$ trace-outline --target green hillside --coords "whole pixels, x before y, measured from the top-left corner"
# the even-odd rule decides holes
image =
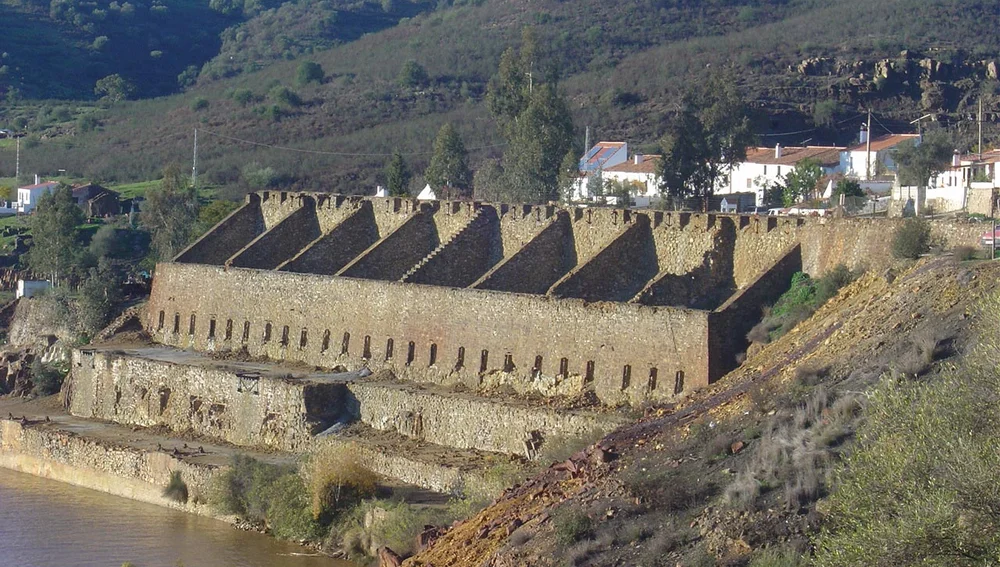
[[[900,128],[925,112],[937,112],[944,121],[963,118],[981,93],[990,111],[1000,111],[996,80],[988,79],[988,61],[996,57],[1000,41],[994,4],[985,1],[857,0],[639,0],[610,3],[587,0],[500,0],[472,2],[437,2],[437,10],[406,17],[389,1],[389,12],[359,3],[359,13],[381,14],[378,26],[397,24],[376,33],[345,35],[343,44],[311,53],[286,37],[283,52],[274,47],[277,31],[295,23],[316,27],[306,1],[259,14],[223,34],[221,57],[207,57],[199,82],[181,95],[125,103],[91,113],[85,125],[74,112],[63,123],[52,117],[37,132],[40,142],[22,155],[22,168],[43,173],[60,169],[110,182],[153,178],[166,162],[190,163],[194,129],[199,127],[199,167],[204,179],[237,193],[260,184],[253,172],[270,168],[270,182],[281,186],[350,192],[372,190],[389,152],[403,151],[415,171],[422,172],[439,125],[453,121],[472,153],[473,167],[503,151],[482,98],[503,49],[518,42],[524,26],[532,26],[539,39],[538,76],[558,76],[580,131],[590,125],[595,138],[623,138],[640,147],[655,142],[681,88],[703,79],[711,68],[728,67],[759,113],[758,132],[807,131],[798,137],[778,138],[784,143],[847,141],[857,132],[859,110],[871,105],[887,128]],[[297,68],[305,58],[321,63],[327,78],[321,84],[296,85]],[[406,61],[422,64],[429,77],[424,84],[402,87],[397,78]],[[237,141],[230,138],[309,150],[314,153],[295,153]],[[9,154],[0,151],[0,175],[6,175]]]

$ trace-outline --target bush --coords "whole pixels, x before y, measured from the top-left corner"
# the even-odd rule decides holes
[[[267,464],[248,456],[238,454],[233,456],[230,468],[216,477],[209,498],[210,504],[223,513],[239,515],[258,522],[265,522],[270,504],[271,486],[281,477],[295,470],[291,467]]]
[[[975,247],[962,245],[964,246],[956,246],[952,251],[955,258],[960,261],[966,261],[974,259],[978,257],[978,251]]]
[[[895,231],[893,238],[891,251],[894,257],[900,259],[916,259],[930,250],[930,224],[924,219],[913,217],[905,220]]]
[[[311,514],[313,518],[325,523],[330,521],[337,513],[354,506],[365,498],[369,498],[375,494],[378,478],[375,473],[361,465],[355,447],[347,445],[328,445],[317,450],[311,457],[306,468],[305,475],[308,481]]]
[[[162,493],[164,497],[179,503],[186,503],[188,500],[188,489],[186,483],[182,480],[180,471],[172,471],[170,477],[169,483]]]
[[[208,99],[201,97],[196,97],[191,103],[190,107],[192,111],[198,112],[207,109],[210,105]]]
[[[321,538],[323,534],[321,526],[310,510],[310,496],[306,486],[299,474],[291,472],[283,475],[275,480],[268,490],[269,504],[267,511],[267,519],[268,525],[276,537],[293,540],[313,540]]]
[[[277,85],[268,92],[268,98],[277,104],[283,105],[289,107],[297,107],[301,105],[302,101],[298,94],[283,85]]]
[[[557,542],[563,546],[568,546],[585,539],[589,539],[592,535],[592,522],[589,516],[582,510],[578,508],[564,506],[555,512],[552,517]]]
[[[60,390],[65,377],[66,373],[55,366],[43,364],[40,359],[36,358],[31,365],[30,370],[32,385],[32,394],[36,396],[48,396],[56,393]]]
[[[231,95],[232,100],[241,106],[245,107],[254,102],[256,98],[251,90],[246,88],[236,88]]]
[[[857,275],[841,263],[832,268],[820,278],[814,279],[802,272],[798,272],[793,275],[789,289],[782,295],[760,323],[752,328],[746,337],[750,342],[765,344],[782,336],[800,322],[808,318],[821,306],[834,296],[839,289],[854,280]]]
[[[300,86],[304,86],[312,82],[322,83],[325,77],[325,74],[320,64],[313,61],[302,61],[298,66],[296,78],[296,83]]]

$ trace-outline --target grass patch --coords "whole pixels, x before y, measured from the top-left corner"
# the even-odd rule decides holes
[[[753,327],[747,335],[748,340],[755,343],[766,344],[779,338],[792,329],[800,322],[808,318],[821,306],[838,293],[839,289],[853,281],[857,275],[841,263],[828,271],[824,276],[815,279],[802,272],[798,272],[793,275],[789,288],[766,314],[762,321]]]
[[[593,523],[589,516],[580,508],[564,506],[555,512],[552,517],[556,540],[561,545],[565,547],[592,537],[593,533]]]

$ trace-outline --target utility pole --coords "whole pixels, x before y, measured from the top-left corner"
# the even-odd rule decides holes
[[[196,127],[194,130],[193,164],[192,169],[192,187],[197,187],[197,168],[198,136],[198,131]]]
[[[870,108],[869,108],[866,128],[866,181],[871,181],[871,139],[872,135],[871,128],[872,113]]]
[[[979,99],[978,126],[978,155],[980,162],[982,159],[983,148],[982,133],[983,109],[982,106],[982,96]]]
[[[20,160],[19,143],[20,139],[18,136],[16,139],[16,165],[15,182],[15,186],[19,187],[20,167]]]

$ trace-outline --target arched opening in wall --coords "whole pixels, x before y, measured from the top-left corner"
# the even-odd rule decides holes
[[[329,330],[325,330],[324,333],[321,344],[321,353],[325,353],[329,349],[330,343],[330,338],[331,334]]]
[[[209,339],[213,339],[215,338],[216,330],[216,320],[215,318],[211,318],[210,320],[208,337]]]
[[[621,387],[621,391],[625,391],[630,387],[631,383],[631,365],[625,365],[623,368]]]
[[[465,355],[465,346],[460,346],[458,350],[456,362],[455,367],[455,371],[460,370],[464,367]]]
[[[225,341],[231,341],[233,332],[233,319],[227,319],[225,331]]]
[[[506,353],[504,360],[504,366],[503,368],[504,372],[513,372],[515,369],[514,361],[511,353]]]
[[[483,349],[481,353],[480,367],[479,371],[481,374],[486,372],[488,367],[488,359],[489,355],[488,350]]]
[[[164,326],[165,322],[165,313],[163,310],[159,310],[157,330],[162,330]]]
[[[350,332],[345,332],[343,336],[341,354],[344,355],[350,354],[349,353]]]
[[[371,337],[367,334],[363,339],[363,348],[362,359],[368,360],[372,358],[371,351]]]
[[[684,371],[677,371],[675,376],[674,395],[680,394],[684,388]]]
[[[272,332],[272,324],[268,321],[265,326],[263,337],[263,342],[266,343],[271,340]]]
[[[180,314],[175,312],[174,318],[173,331],[171,331],[175,334],[179,334],[180,322]]]
[[[559,374],[564,378],[568,376],[568,358],[561,358],[560,363],[559,370]]]
[[[307,328],[302,328],[300,334],[299,348],[304,350],[307,346],[308,342],[308,332]]]
[[[650,370],[648,381],[648,391],[655,391],[657,387],[657,378],[658,372],[657,368],[653,367]]]
[[[595,369],[595,365],[594,361],[587,361],[586,366],[585,379],[585,383],[590,383],[594,381]]]
[[[196,316],[193,312],[190,317],[189,324],[189,333],[188,333],[190,336],[194,336],[195,332],[196,324]]]
[[[280,343],[282,347],[287,347],[289,344],[289,336],[290,330],[288,325],[284,325],[282,329],[282,334]]]
[[[408,344],[408,349],[407,354],[406,365],[408,366],[414,362],[415,358],[415,344],[412,340]]]
[[[542,372],[542,367],[543,357],[540,355],[536,355],[533,370],[533,375],[536,377],[540,376]]]
[[[392,359],[394,347],[394,341],[392,338],[388,338],[386,344],[386,348],[385,361],[388,361]]]
[[[245,321],[243,326],[242,337],[242,343],[247,344],[249,341],[251,329],[251,325],[250,321]]]
[[[434,366],[436,362],[437,356],[437,345],[433,343],[430,345],[429,356],[429,361],[428,366]]]

